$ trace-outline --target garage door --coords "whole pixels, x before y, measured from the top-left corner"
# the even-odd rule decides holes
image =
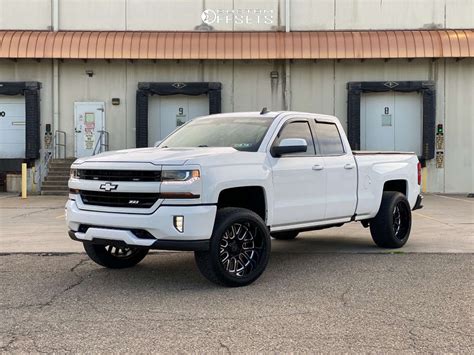
[[[361,98],[361,137],[360,141],[362,150],[400,151],[406,151],[415,152],[418,156],[422,156],[422,97],[421,93],[412,92],[408,93],[394,92],[384,92],[382,93],[371,93],[363,94]]]
[[[151,96],[149,100],[148,125],[148,139],[149,145],[153,145],[157,141],[161,140],[169,134],[178,126],[196,117],[209,114],[209,99],[207,95],[190,96],[188,95],[173,95],[171,96]]]
[[[21,159],[25,158],[25,100],[23,96],[0,96],[0,159]]]

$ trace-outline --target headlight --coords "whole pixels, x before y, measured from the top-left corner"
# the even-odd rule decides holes
[[[163,170],[162,173],[162,181],[165,182],[173,182],[171,181],[177,182],[194,181],[200,178],[200,171],[198,170]]]
[[[75,178],[75,179],[79,178],[78,171],[77,169],[71,168],[70,171],[70,178]]]

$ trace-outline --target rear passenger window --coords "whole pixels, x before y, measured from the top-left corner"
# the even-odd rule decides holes
[[[303,153],[293,153],[296,155],[315,155],[313,139],[310,128],[308,122],[301,122],[295,121],[297,122],[291,122],[283,127],[283,128],[280,132],[276,143],[278,144],[282,139],[291,138],[301,138],[306,140],[307,144],[307,151]]]
[[[326,123],[316,122],[316,134],[320,147],[322,155],[329,155],[344,154],[344,150],[341,138],[338,129],[336,125],[331,123]]]

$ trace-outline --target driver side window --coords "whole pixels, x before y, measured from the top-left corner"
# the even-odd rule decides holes
[[[287,138],[301,138],[306,140],[307,146],[307,151],[302,153],[303,152],[284,154],[287,155],[310,156],[314,156],[315,152],[313,139],[310,128],[309,123],[305,121],[295,121],[287,124],[283,127],[278,136],[274,144],[279,144],[280,141]]]

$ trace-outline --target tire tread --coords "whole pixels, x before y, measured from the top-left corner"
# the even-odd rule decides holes
[[[407,241],[410,233],[411,225],[411,213],[408,202],[404,194],[394,191],[384,191],[383,194],[381,204],[377,214],[370,222],[370,230],[372,238],[376,245],[382,248],[401,248]],[[401,200],[405,201],[408,205],[410,223],[407,234],[407,237],[402,240],[396,239],[393,232],[392,223],[392,213],[394,205]]]

